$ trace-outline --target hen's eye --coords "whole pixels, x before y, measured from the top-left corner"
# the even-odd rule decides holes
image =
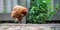
[[[22,12],[22,14],[26,15],[26,12]]]

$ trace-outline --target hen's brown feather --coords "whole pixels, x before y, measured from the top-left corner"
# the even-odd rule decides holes
[[[12,18],[17,18],[20,22],[22,18],[26,15],[28,11],[27,8],[26,8],[22,6],[20,6],[18,5],[14,7],[12,12],[11,15]]]

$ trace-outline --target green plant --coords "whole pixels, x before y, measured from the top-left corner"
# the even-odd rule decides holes
[[[29,14],[29,23],[33,23],[37,24],[46,23],[46,21],[51,21],[51,18],[54,13],[55,15],[54,11],[55,12],[53,9],[52,0],[31,0],[31,8]]]

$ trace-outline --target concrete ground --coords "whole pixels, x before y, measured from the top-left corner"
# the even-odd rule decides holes
[[[57,28],[59,28],[60,29],[60,24],[16,24],[16,23],[3,23],[3,24],[0,24],[0,30],[59,30]],[[56,27],[58,27],[56,28]]]

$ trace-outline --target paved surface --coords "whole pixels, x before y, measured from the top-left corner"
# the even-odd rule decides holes
[[[52,27],[57,27],[55,26],[59,27],[60,25],[60,24],[17,24],[13,23],[15,24],[11,23],[6,23],[4,24],[0,24],[0,30],[53,30],[55,29]]]

